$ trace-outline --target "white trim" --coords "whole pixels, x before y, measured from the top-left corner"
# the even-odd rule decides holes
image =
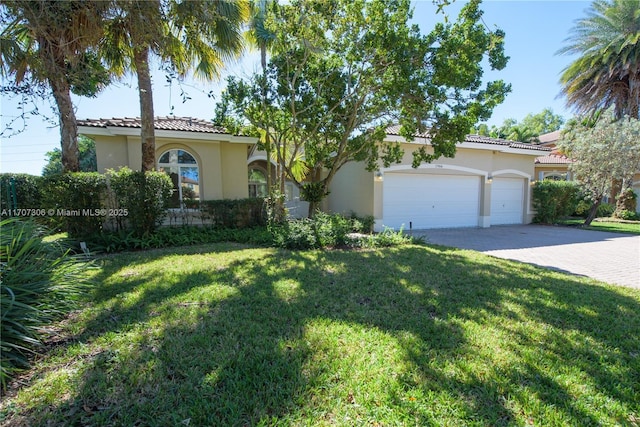
[[[454,165],[446,164],[436,164],[431,163],[427,164],[421,164],[418,168],[414,168],[410,165],[397,165],[382,169],[383,173],[392,172],[398,172],[406,170],[434,169],[442,169],[459,171],[468,173],[472,175],[483,176],[486,178],[489,174],[489,172],[477,169]]]
[[[531,178],[531,175],[521,171],[513,169],[505,169],[501,170],[495,171],[491,173],[493,177],[500,175],[512,174],[520,176],[524,178],[527,178],[530,182]]]
[[[155,129],[155,136],[159,138],[209,141],[213,143],[226,142],[233,143],[256,144],[258,140],[254,137],[240,136],[236,136],[224,133],[215,133],[197,132],[170,130],[163,130]],[[141,136],[141,128],[130,128],[115,126],[100,127],[84,126],[78,126],[78,133],[85,135],[114,136],[118,135],[127,136]]]
[[[456,143],[456,148],[461,148],[494,151],[505,153],[530,155],[538,157],[550,154],[551,150],[538,150],[519,147],[511,147],[508,145],[486,143],[467,141],[463,141]],[[383,141],[420,145],[424,145],[433,146],[425,137],[417,137],[411,141],[407,141],[404,137],[397,135],[387,135]]]
[[[263,154],[258,154],[260,155],[254,155],[247,159],[247,165],[255,161],[267,161],[267,156]],[[277,166],[277,163],[272,159],[271,158],[270,162],[273,166]]]

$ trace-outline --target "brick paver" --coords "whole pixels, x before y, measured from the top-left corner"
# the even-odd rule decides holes
[[[428,243],[475,250],[500,258],[515,260],[570,273],[589,277],[609,283],[640,289],[640,236],[578,229],[567,227],[532,225],[519,225],[517,226],[495,226],[488,228],[444,229],[413,231],[413,234],[425,236]]]

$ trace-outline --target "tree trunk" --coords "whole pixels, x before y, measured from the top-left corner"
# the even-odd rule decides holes
[[[59,114],[61,139],[61,149],[63,172],[77,172],[80,170],[79,163],[79,152],[77,138],[77,125],[76,118],[71,98],[70,87],[64,78],[57,79],[53,78],[49,80],[58,110]]]
[[[262,73],[263,77],[262,86],[262,100],[264,112],[265,132],[265,149],[267,160],[267,185],[268,197],[272,198],[272,180],[271,157],[271,150],[270,131],[269,127],[270,123],[267,102],[267,81],[266,46],[263,42],[260,47]]]
[[[635,172],[631,172],[630,176],[624,177],[621,181],[619,190],[616,196],[616,206],[614,214],[617,218],[621,211],[626,210],[627,206],[626,205],[626,198],[622,197],[625,191],[632,188],[633,176],[636,173]]]
[[[149,65],[149,46],[135,47],[134,58],[137,75],[141,117],[142,165],[141,163],[142,171],[150,171],[155,170],[155,141],[154,116],[152,86]]]
[[[585,226],[589,226],[596,216],[598,208],[600,205],[602,200],[602,196],[601,196],[596,199],[596,200],[591,207],[583,225]]]
[[[64,72],[65,68],[64,55],[57,47],[52,45],[46,39],[38,39],[41,47],[39,56],[47,73],[48,79],[58,110],[60,126],[61,142],[61,156],[63,172],[75,172],[79,171],[79,152],[77,138],[77,124],[72,102],[71,97],[70,85]]]

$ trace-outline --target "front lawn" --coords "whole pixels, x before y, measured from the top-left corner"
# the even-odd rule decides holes
[[[0,421],[8,425],[176,426],[315,425],[376,426],[407,425],[492,426],[639,425],[640,408],[640,292],[467,251],[436,247],[412,246],[366,251],[317,251],[295,252],[226,244],[108,255],[94,278],[99,284],[88,298],[91,303],[66,322],[35,369],[2,399]]]
[[[558,222],[563,225],[576,226],[591,230],[613,232],[632,234],[640,235],[640,222],[636,221],[613,221],[606,218],[597,218],[588,226],[582,226],[584,223],[584,219],[580,218],[569,218]]]

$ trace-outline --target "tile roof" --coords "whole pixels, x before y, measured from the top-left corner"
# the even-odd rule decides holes
[[[550,155],[538,157],[535,160],[535,164],[569,164],[573,163],[573,160],[564,155],[558,154],[550,154]]]
[[[216,126],[210,121],[188,117],[165,117],[155,117],[155,130],[161,130],[194,132],[222,134],[227,134],[226,129]],[[126,118],[96,119],[77,120],[78,126],[105,128],[110,127],[141,128],[141,119],[137,117],[133,118],[125,117]]]
[[[550,149],[539,145],[507,140],[478,135],[467,135],[464,142],[480,143],[504,146],[512,148],[545,151],[550,151]],[[385,132],[389,135],[395,135],[400,136],[400,125],[395,125],[387,128]],[[422,133],[415,136],[428,139],[428,134]]]
[[[540,135],[539,135],[538,139],[540,144],[554,143],[558,141],[561,137],[561,132],[562,131],[559,130],[552,132]]]

